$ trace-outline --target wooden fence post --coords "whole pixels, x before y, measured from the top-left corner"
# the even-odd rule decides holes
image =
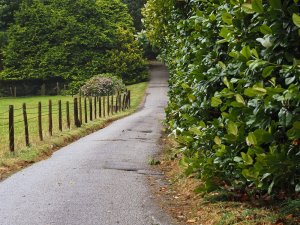
[[[94,117],[96,120],[97,116],[97,97],[94,97]]]
[[[87,120],[88,117],[87,112],[87,99],[85,96],[84,101],[84,105],[85,119],[85,123],[89,122]]]
[[[116,99],[116,113],[118,113],[119,109],[119,104],[120,106],[119,102],[119,98],[120,94],[118,92]]]
[[[112,93],[111,98],[111,114],[113,115],[115,111],[114,106],[114,96]]]
[[[82,108],[82,104],[81,95],[80,93],[79,102],[79,112],[80,122],[82,125],[83,121]]]
[[[52,113],[52,102],[53,101],[49,100],[49,116],[48,114],[49,118],[49,130],[48,128],[50,136],[54,135],[53,134],[53,128]]]
[[[118,111],[118,106],[119,92],[116,96],[116,100],[115,109],[115,113],[119,112]]]
[[[93,119],[93,110],[92,99],[93,98],[89,97],[89,107],[90,121],[94,120]]]
[[[128,102],[129,100],[128,104],[128,108],[132,107],[131,106],[131,91],[129,89],[128,93],[129,97],[128,97],[129,99]]]
[[[59,82],[56,83],[57,95],[61,94],[60,93],[60,91]]]
[[[59,126],[59,130],[62,131],[62,104],[60,99],[58,102],[58,118]]]
[[[122,94],[120,94],[119,99],[119,112],[121,112],[122,108]]]
[[[125,109],[126,98],[126,94],[123,95],[122,107],[122,111],[126,110]]]
[[[78,104],[78,99],[76,98],[74,98],[74,119],[75,125],[76,127],[80,127],[81,125],[79,119]]]
[[[105,102],[105,96],[103,96],[103,117],[107,116],[106,115],[105,106],[106,105]]]
[[[14,152],[15,150],[14,133],[14,107],[15,106],[11,105],[9,107],[9,142],[10,152]]]
[[[38,104],[38,121],[39,135],[40,141],[43,141],[43,137],[42,122],[42,105],[40,101]]]
[[[101,119],[102,115],[102,103],[101,99],[102,99],[100,95],[99,97],[99,116]]]
[[[110,113],[110,108],[109,95],[107,95],[107,114],[109,117]]]
[[[70,123],[71,125],[70,120],[70,105],[68,100],[66,103],[66,110],[67,122],[67,126],[69,130],[70,128]]]
[[[30,145],[29,140],[29,132],[28,125],[27,114],[26,105],[27,104],[23,103],[23,108],[22,106],[23,110],[23,118],[24,122],[25,136],[25,140],[26,146],[29,146]]]
[[[116,103],[117,101],[117,106],[116,109],[117,107],[116,111],[119,112],[120,106],[120,93],[118,93],[117,99]]]
[[[110,112],[112,116],[114,113],[113,104],[114,106],[114,101],[113,100],[114,96],[112,94],[110,101]]]

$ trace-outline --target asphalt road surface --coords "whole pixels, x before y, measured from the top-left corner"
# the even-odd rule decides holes
[[[161,135],[161,122],[164,117],[164,108],[167,102],[167,84],[168,74],[165,67],[161,64],[156,63],[151,70],[151,79],[145,103],[142,109],[136,113],[113,123],[109,126],[77,141],[63,148],[55,153],[48,159],[35,164],[17,173],[0,183],[0,225],[7,225],[129,225],[171,225],[170,219],[160,208],[153,199],[147,185],[146,176],[152,173],[147,163],[148,158],[160,150],[158,142]]]

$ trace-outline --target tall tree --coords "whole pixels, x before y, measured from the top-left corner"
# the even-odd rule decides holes
[[[142,21],[142,17],[141,10],[146,2],[148,0],[122,0],[124,3],[128,5],[129,11],[132,17],[133,17],[134,25],[137,31],[141,31],[143,27]]]
[[[0,0],[0,31],[6,31],[9,25],[10,24],[14,22],[14,14],[19,8],[19,6],[21,2],[21,0]]]
[[[3,49],[7,43],[7,36],[6,32],[8,28],[9,25],[14,22],[14,12],[18,10],[21,0],[0,0],[0,72],[3,68]]]
[[[134,30],[132,19],[129,14],[126,5],[117,0],[48,0],[42,2],[39,0],[33,0],[29,3],[25,1],[21,6],[15,17],[16,21],[8,30],[9,42],[5,52],[5,69],[2,76],[5,79],[15,80],[26,79],[42,79],[46,80],[51,78],[70,80],[85,80],[96,74],[106,72],[120,72],[114,71],[107,65],[107,61],[121,61],[132,57],[132,49],[137,56],[142,54],[137,45],[133,44],[134,40],[130,39],[130,49],[121,47],[129,43],[119,41],[124,37],[120,34],[120,30],[126,31],[129,36],[133,36]],[[135,67],[139,65],[136,71],[139,71],[142,64],[145,71],[145,63],[141,57],[137,57],[139,60],[134,64],[128,64],[131,72],[135,71]],[[112,59],[110,51],[119,49],[123,49],[124,55],[120,58]],[[123,77],[125,81],[131,82],[129,78],[132,74],[124,73],[118,75]],[[133,75],[139,76],[138,72]]]

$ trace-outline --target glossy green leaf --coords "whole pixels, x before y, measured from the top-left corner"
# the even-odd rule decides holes
[[[273,71],[275,68],[275,66],[269,66],[265,68],[264,69],[262,75],[264,78],[265,78],[271,75]]]
[[[216,136],[214,139],[214,141],[217,145],[221,145],[222,141],[221,141],[220,137]]]
[[[268,34],[272,34],[272,29],[268,26],[264,24],[264,26],[263,24],[260,28],[261,33],[266,34],[264,35]]]
[[[243,160],[246,165],[252,165],[253,164],[253,160],[251,156],[243,152],[241,154]]]
[[[292,17],[294,24],[298,27],[300,27],[300,16],[294,13]]]
[[[260,13],[262,13],[264,10],[262,2],[262,0],[253,0],[252,3],[252,8],[255,12]]]
[[[245,105],[246,105],[244,98],[239,94],[236,95],[236,100],[237,102],[242,104]]]
[[[251,56],[251,50],[249,46],[244,46],[241,52],[242,55],[247,59],[249,59]]]
[[[242,3],[242,8],[246,13],[251,14],[255,13],[254,8],[253,10],[252,4],[248,3],[244,3],[243,5]]]
[[[282,4],[281,0],[269,0],[271,6],[275,9],[282,9]]]
[[[249,134],[246,138],[246,142],[248,146],[252,146],[253,144],[253,146],[257,145],[257,141],[256,137],[254,133],[249,133]]]
[[[261,96],[265,95],[267,92],[267,90],[263,88],[255,87],[251,88],[249,88],[245,89],[244,93],[245,95],[250,97]]]
[[[212,97],[211,102],[211,106],[214,107],[218,107],[221,103],[222,105],[222,100],[220,98],[216,97]]]
[[[223,13],[222,15],[222,19],[226,24],[231,25],[232,25],[232,20],[233,18],[231,14],[227,13]]]
[[[229,121],[227,128],[229,134],[233,134],[233,135],[237,136],[238,132],[238,128],[237,124],[231,121]]]

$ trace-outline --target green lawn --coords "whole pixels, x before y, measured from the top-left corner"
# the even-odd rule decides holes
[[[42,120],[44,141],[48,141],[52,138],[48,131],[48,105],[50,98],[53,106],[53,137],[58,136],[62,133],[59,131],[58,118],[58,101],[61,100],[62,104],[63,132],[68,131],[66,111],[66,102],[70,101],[70,114],[71,130],[75,129],[73,107],[73,97],[69,96],[40,96],[38,97],[7,98],[0,98],[0,159],[9,153],[8,114],[9,105],[14,105],[15,135],[15,147],[16,151],[20,151],[26,147],[25,141],[23,116],[22,111],[22,104],[26,102],[27,109],[29,128],[29,133],[30,143],[33,147],[42,143],[39,139],[38,128],[38,102],[42,102],[42,113],[43,115]],[[143,97],[147,84],[148,83],[141,83],[139,84],[131,85],[127,87],[131,92],[131,96],[132,108],[129,110],[135,110],[140,103]],[[97,107],[97,118],[99,122],[103,122],[114,117],[108,117],[106,112],[106,117],[100,119],[98,118],[99,112]],[[84,102],[82,98],[82,110],[84,107]],[[88,123],[89,121],[89,106],[88,109]],[[125,112],[119,112],[120,116]],[[83,112],[83,124],[84,122],[84,111]],[[94,112],[93,117],[94,119]]]

